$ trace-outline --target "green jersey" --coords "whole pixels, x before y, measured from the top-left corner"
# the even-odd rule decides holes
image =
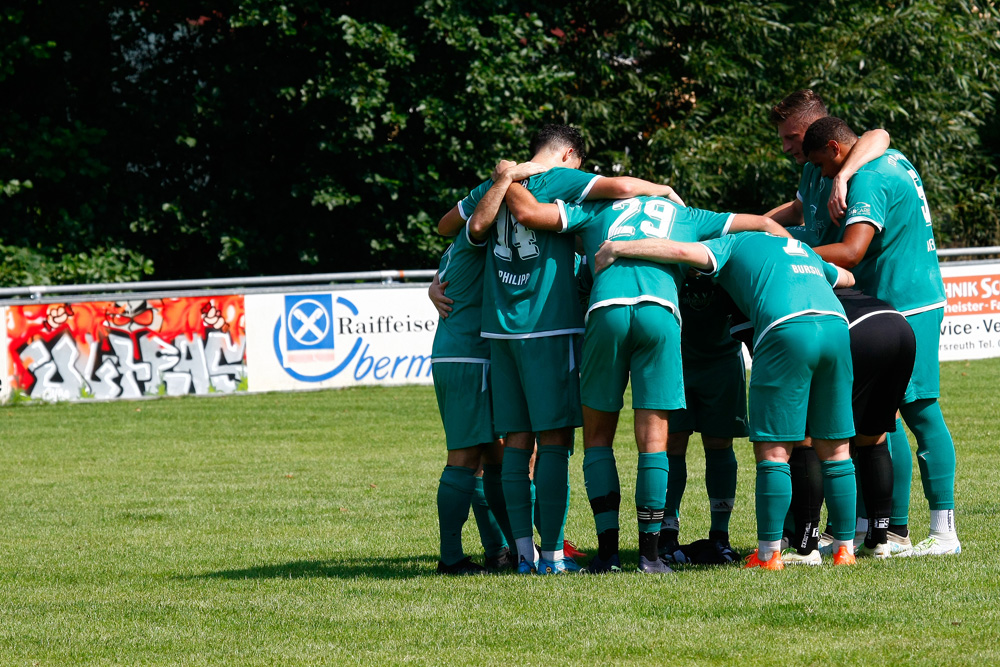
[[[593,265],[595,254],[603,241],[660,238],[681,241],[697,241],[720,237],[727,232],[733,217],[732,213],[719,213],[681,206],[661,197],[641,197],[623,200],[595,201],[574,206],[558,201],[564,232],[580,233],[589,264]],[[679,322],[678,285],[683,282],[687,268],[674,264],[662,264],[636,259],[620,258],[596,276],[588,310],[610,305],[633,305],[643,301],[659,303],[672,311]]]
[[[860,263],[853,269],[858,289],[869,295],[884,300],[905,315],[945,307],[946,297],[937,257],[930,212],[920,177],[911,163],[898,151],[890,149],[883,156],[864,165],[848,183],[848,207],[844,226],[866,222],[874,226],[876,233]]]
[[[445,293],[454,301],[451,312],[447,318],[439,318],[432,348],[432,360],[467,361],[490,360],[490,343],[480,336],[482,317],[483,279],[486,243],[478,245],[468,236],[467,226],[444,253],[439,263],[438,274],[441,282],[450,282]]]
[[[555,233],[530,230],[517,222],[505,205],[501,205],[496,222],[490,233],[486,261],[483,303],[491,305],[482,309],[482,336],[490,338],[530,338],[583,332],[583,319],[577,295],[573,238]],[[532,177],[522,184],[541,202],[549,203],[558,199],[577,203],[583,201],[599,176],[572,169],[555,168]],[[459,211],[466,220],[493,182],[487,181],[478,187],[459,203]]]
[[[729,355],[734,355],[741,349],[741,343],[733,338],[730,334],[732,319],[732,300],[722,287],[705,275],[696,273],[687,277],[680,290],[680,310],[684,323],[681,333],[682,357],[684,364],[711,361]]]
[[[750,318],[755,334],[753,345],[755,349],[770,330],[781,323],[793,318],[808,315],[835,315],[847,321],[845,313],[832,288],[837,282],[838,271],[799,241],[760,232],[744,232],[702,243],[709,253],[714,268],[709,271],[730,295],[740,310]]]
[[[837,233],[838,227],[832,224],[827,204],[832,190],[832,179],[822,177],[820,169],[811,163],[805,163],[796,196],[801,203],[804,225],[788,228],[789,233],[795,238],[812,247],[834,242],[831,237]]]

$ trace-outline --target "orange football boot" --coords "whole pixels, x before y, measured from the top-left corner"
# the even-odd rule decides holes
[[[746,569],[758,567],[769,570],[784,570],[784,564],[782,561],[780,551],[773,551],[771,557],[768,561],[761,561],[758,557],[758,550],[755,549],[745,560],[743,567]]]
[[[852,565],[856,564],[856,558],[847,545],[842,545],[833,556],[833,565]]]

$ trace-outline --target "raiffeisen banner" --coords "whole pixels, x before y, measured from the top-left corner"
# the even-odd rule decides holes
[[[146,396],[227,393],[246,390],[246,377],[243,296],[225,296],[78,302],[7,306],[4,311],[8,383],[3,392],[6,400],[14,393],[30,399],[67,400],[138,398]]]
[[[249,294],[245,296],[247,331],[247,363],[252,370],[248,388],[252,392],[365,385],[432,384],[430,356],[438,316],[427,296],[426,286],[386,288],[379,287],[286,294]]]
[[[953,265],[942,263],[941,267],[947,298],[947,304],[941,332],[939,355],[941,361],[974,359],[1000,356],[1000,263]]]

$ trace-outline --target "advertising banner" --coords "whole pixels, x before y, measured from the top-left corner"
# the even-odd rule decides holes
[[[248,387],[251,392],[371,385],[432,384],[430,356],[438,316],[427,297],[426,286],[410,287],[337,290],[310,293],[246,295],[247,361],[252,370]]]
[[[941,361],[976,359],[1000,356],[1000,262],[980,264],[951,265],[942,262],[941,267],[948,301],[942,326],[939,352]]]
[[[226,296],[6,306],[5,311],[8,386],[4,387],[6,399],[12,392],[29,399],[68,400],[135,398],[143,396],[224,393],[246,390],[245,338],[243,296]]]

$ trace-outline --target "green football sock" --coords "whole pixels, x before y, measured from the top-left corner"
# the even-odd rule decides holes
[[[930,510],[954,510],[954,489],[956,465],[956,457],[954,443],[943,417],[938,401],[932,398],[920,400],[901,406],[900,413],[917,440],[917,458],[924,494],[928,501]]]
[[[472,502],[472,508],[479,532],[481,541],[485,554],[489,556],[498,555],[508,545],[498,523],[487,501],[484,491],[484,483],[482,477],[475,477],[475,487]]]
[[[668,463],[668,458],[665,452],[639,453],[635,495],[635,500],[638,511],[638,529],[640,533],[659,533],[663,517],[663,503],[667,493]]]
[[[598,535],[608,530],[619,530],[620,484],[613,447],[592,447],[584,450],[583,472],[586,490],[594,517],[596,531]]]
[[[756,464],[756,480],[755,499],[758,541],[780,541],[784,520],[790,506],[792,490],[790,468],[788,464],[771,461],[762,461]]]
[[[462,545],[462,528],[468,517],[475,486],[475,470],[457,466],[445,466],[440,480],[437,497],[440,537],[441,562],[451,566],[466,557]]]
[[[854,462],[850,459],[836,461],[821,461],[823,476],[824,495],[828,512],[828,529],[835,540],[852,540],[855,534],[856,516],[856,499],[857,491]]]
[[[514,539],[511,531],[502,484],[502,464],[483,464],[484,473],[482,478],[485,497],[491,511],[503,534],[506,544],[513,549]]]
[[[529,465],[532,451],[506,447],[504,453],[502,468],[502,485],[512,536],[515,541],[520,538],[533,538],[532,517],[532,503],[531,480],[529,476]]]
[[[550,445],[539,446],[536,467],[536,484],[541,523],[540,530],[541,550],[546,551],[554,551],[563,549],[563,530],[568,509],[568,493],[569,483],[568,466],[570,451],[568,447]]]
[[[682,498],[686,488],[687,477],[686,456],[682,455],[670,455],[666,457],[668,467],[664,509],[664,516],[670,518],[679,518],[679,510]]]
[[[912,451],[901,419],[897,418],[895,425],[896,430],[887,434],[890,454],[892,458],[893,478],[892,501],[890,524],[895,525],[907,525],[912,478]]]
[[[729,525],[736,497],[738,464],[732,446],[724,449],[706,449],[706,489],[709,499],[711,511],[711,519],[710,532],[729,532]]]

